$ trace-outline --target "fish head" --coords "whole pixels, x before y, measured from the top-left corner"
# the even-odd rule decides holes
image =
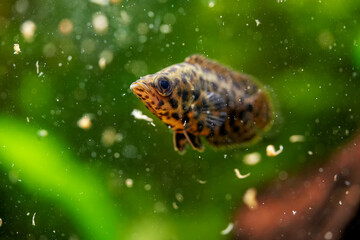
[[[183,129],[183,125],[181,117],[184,111],[181,100],[179,94],[183,89],[184,87],[188,88],[190,86],[184,86],[178,79],[178,75],[174,72],[170,73],[165,70],[159,72],[154,74],[145,76],[131,84],[130,88],[135,95],[143,102],[148,109],[166,124],[172,128],[179,130]]]

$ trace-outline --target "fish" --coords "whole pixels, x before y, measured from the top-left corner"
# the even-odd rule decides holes
[[[175,150],[183,154],[189,143],[194,150],[202,152],[205,148],[200,138],[205,138],[210,145],[216,148],[247,145],[259,140],[263,132],[271,127],[273,120],[273,109],[270,97],[261,84],[252,76],[235,71],[215,61],[198,54],[194,54],[186,58],[184,62],[172,65],[163,69],[156,73],[147,75],[132,83],[129,89],[146,105],[144,106],[174,131],[173,141]]]

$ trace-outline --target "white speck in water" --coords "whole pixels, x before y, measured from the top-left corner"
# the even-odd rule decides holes
[[[329,231],[325,233],[324,238],[324,239],[329,240],[333,238],[333,236],[332,232]]]
[[[20,47],[20,45],[18,44],[14,44],[14,48],[13,46],[14,50],[14,54],[16,54],[16,55],[20,53],[21,52]]]
[[[256,209],[258,205],[257,199],[256,198],[257,192],[255,188],[249,188],[245,193],[245,195],[243,197],[243,201],[248,208],[251,209]]]
[[[289,141],[292,143],[303,142],[305,141],[305,136],[301,135],[293,135],[289,137]]]
[[[212,8],[215,6],[215,2],[211,1],[210,1],[208,5],[211,9]]]
[[[342,201],[340,199],[339,204],[340,205],[342,205]]]
[[[40,131],[39,129],[37,133],[38,137],[43,138],[48,136],[48,131],[44,129],[41,129]]]
[[[32,225],[35,226],[36,226],[35,221],[36,212],[34,212],[32,219]]]
[[[292,214],[295,215],[296,215],[297,212],[294,210],[292,210]]]
[[[109,5],[109,0],[90,0],[90,2],[91,2],[98,5],[104,6]]]
[[[144,187],[144,188],[146,191],[150,191],[151,189],[151,185],[150,184],[146,184]]]
[[[235,225],[231,222],[230,222],[227,227],[223,230],[221,231],[221,235],[225,235],[229,234],[232,230],[234,226]]]
[[[135,119],[144,120],[150,122],[154,122],[152,121],[154,120],[149,117],[143,114],[140,110],[136,109],[132,109],[134,110],[131,112],[132,117],[133,115]]]
[[[275,151],[275,149],[274,145],[268,145],[266,149],[267,156],[272,157],[274,157],[280,154],[283,150],[283,146],[281,145],[279,146],[279,150]]]
[[[30,20],[26,20],[21,26],[21,32],[24,38],[27,42],[32,42],[35,32],[36,28],[36,24],[32,21]]]
[[[259,26],[261,24],[260,20],[256,19],[255,20],[256,26]]]
[[[243,158],[243,162],[248,165],[256,165],[259,161],[260,163],[261,158],[261,154],[257,152],[253,152],[255,153],[250,153],[245,155]]]
[[[92,124],[91,119],[91,115],[89,114],[84,114],[77,122],[78,127],[82,129],[86,130],[90,128],[91,128]]]
[[[248,173],[244,175],[243,176],[237,168],[235,168],[234,171],[237,178],[242,179],[246,178],[251,175],[249,174],[251,173]]]
[[[36,67],[36,72],[38,75],[40,71],[39,70],[39,61],[36,61],[36,65],[35,63]]]
[[[125,184],[128,188],[132,188],[133,184],[133,180],[130,178],[129,178],[125,180]]]

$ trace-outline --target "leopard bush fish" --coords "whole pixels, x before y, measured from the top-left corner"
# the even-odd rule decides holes
[[[199,55],[193,55],[185,59],[185,62],[173,65],[153,74],[145,76],[131,84],[131,89],[137,97],[141,99],[147,108],[174,131],[174,148],[181,153],[185,150],[188,143],[196,150],[203,151],[203,146],[200,137],[204,136],[209,143],[215,147],[232,146],[253,142],[261,136],[261,132],[269,128],[272,122],[272,109],[270,99],[268,95],[257,81],[250,76],[232,70],[216,62]]]

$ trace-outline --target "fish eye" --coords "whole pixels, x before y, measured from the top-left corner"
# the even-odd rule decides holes
[[[169,96],[172,92],[172,86],[171,81],[166,77],[162,76],[156,79],[157,92],[158,91],[160,95],[165,96]]]

